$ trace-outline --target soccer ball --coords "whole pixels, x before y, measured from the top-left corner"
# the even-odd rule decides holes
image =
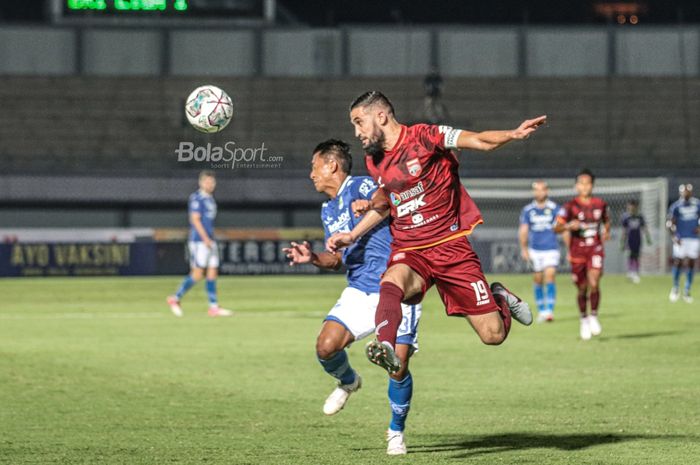
[[[185,108],[186,115],[188,120],[193,127],[199,131],[206,133],[215,133],[224,129],[229,123],[233,115],[233,105],[230,97],[221,89],[212,85],[204,85],[194,90],[188,97],[186,101]]]

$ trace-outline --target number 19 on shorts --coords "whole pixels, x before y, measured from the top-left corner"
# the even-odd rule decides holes
[[[476,282],[470,283],[475,293],[477,306],[490,302],[488,290],[483,280],[480,280]]]

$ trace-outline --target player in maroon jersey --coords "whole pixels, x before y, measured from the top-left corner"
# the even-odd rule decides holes
[[[584,169],[577,174],[575,186],[578,196],[562,206],[557,216],[556,232],[570,231],[569,252],[569,258],[572,268],[572,278],[578,289],[578,304],[581,318],[580,323],[580,335],[583,340],[588,340],[600,334],[602,329],[597,317],[600,300],[600,280],[603,273],[604,257],[604,242],[610,239],[610,221],[607,203],[600,198],[592,196],[595,177],[590,170]],[[587,315],[587,303],[590,299],[590,315]]]
[[[411,303],[420,301],[428,289],[435,283],[448,315],[465,317],[485,344],[497,345],[504,341],[510,328],[511,316],[527,326],[533,320],[528,306],[498,282],[488,286],[478,257],[472,249],[467,237],[482,220],[480,212],[460,182],[457,159],[451,149],[493,150],[513,140],[525,139],[547,120],[545,116],[526,121],[514,130],[474,132],[424,124],[407,127],[395,119],[393,106],[382,93],[374,91],[363,94],[350,105],[350,119],[365,150],[368,171],[381,187],[371,201],[358,202],[353,209],[358,213],[367,213],[351,232],[331,236],[326,245],[331,251],[351,244],[391,213],[392,251],[380,288],[380,299],[375,316],[377,341],[371,341],[366,348],[369,360],[392,373],[400,369],[400,362],[394,351],[396,333],[401,317],[401,302]]]

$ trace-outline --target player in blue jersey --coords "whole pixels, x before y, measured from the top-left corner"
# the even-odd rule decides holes
[[[627,276],[633,283],[637,284],[640,282],[639,271],[640,267],[639,262],[642,246],[642,234],[644,234],[647,244],[651,245],[651,239],[644,216],[638,212],[638,201],[634,199],[627,202],[626,210],[621,219],[621,224],[623,228],[623,234],[621,240],[621,246],[622,250],[629,250],[628,261],[628,271]]]
[[[321,268],[336,270],[346,265],[348,285],[325,319],[316,342],[317,357],[325,371],[338,380],[338,385],[326,400],[322,411],[327,415],[338,413],[344,406],[350,395],[361,387],[362,379],[350,365],[345,348],[353,342],[372,334],[375,329],[375,312],[379,299],[380,279],[386,268],[392,242],[388,219],[373,228],[352,246],[340,252],[313,252],[308,242],[300,243],[292,242],[290,247],[285,249],[291,265],[309,263]],[[351,231],[361,218],[354,215],[351,206],[355,200],[370,200],[378,187],[371,178],[366,176],[351,176],[352,159],[348,145],[342,141],[331,139],[319,144],[314,150],[310,176],[317,191],[325,194],[330,198],[322,206],[321,217],[326,239],[335,233]],[[387,453],[391,455],[407,454],[403,433],[412,395],[412,377],[408,369],[409,358],[417,349],[417,328],[421,313],[421,305],[402,305],[403,319],[398,331],[396,352],[401,361],[401,370],[390,375],[388,393],[392,415],[387,437]]]
[[[519,239],[522,258],[530,263],[534,272],[533,277],[535,298],[538,311],[538,322],[553,322],[553,314],[556,298],[556,291],[555,276],[560,260],[560,251],[557,236],[553,229],[556,219],[556,215],[559,208],[557,204],[548,199],[548,186],[544,180],[536,180],[532,185],[534,200],[523,208],[520,216]]]
[[[214,223],[217,212],[217,206],[213,196],[216,185],[216,179],[213,171],[204,170],[199,174],[199,190],[190,195],[188,203],[188,209],[190,228],[188,243],[191,270],[189,275],[184,279],[175,295],[169,296],[167,302],[175,316],[181,317],[183,313],[180,304],[181,299],[192,286],[206,276],[206,288],[209,305],[208,314],[213,317],[232,316],[232,311],[219,307],[217,298],[216,281],[218,276],[219,258],[218,248],[214,236]]]
[[[669,296],[670,302],[677,302],[680,297],[679,283],[682,266],[686,271],[686,279],[683,298],[686,303],[693,303],[690,291],[694,274],[695,263],[700,253],[700,200],[692,196],[693,188],[692,184],[680,184],[679,189],[680,198],[670,206],[669,211],[667,225],[672,234],[673,244],[673,265],[672,269],[673,281],[673,286]]]

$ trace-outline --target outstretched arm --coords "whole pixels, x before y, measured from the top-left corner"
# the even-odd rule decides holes
[[[381,190],[377,190],[370,201],[360,200],[353,202],[352,207],[355,216],[365,215],[358,224],[349,232],[336,234],[332,236],[327,240],[326,245],[327,250],[334,253],[338,250],[353,244],[360,238],[384,220],[390,213],[390,209],[388,201]]]
[[[481,132],[474,132],[462,130],[457,140],[456,147],[459,149],[470,149],[484,151],[492,151],[514,140],[521,140],[526,139],[542,125],[546,123],[547,119],[546,114],[532,119],[524,121],[518,128],[510,130],[489,130]]]

